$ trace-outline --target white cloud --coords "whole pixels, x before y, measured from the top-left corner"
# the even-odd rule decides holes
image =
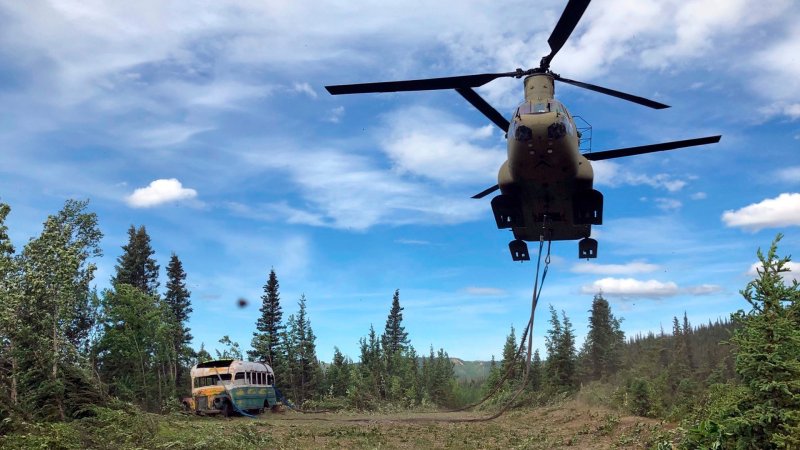
[[[293,84],[292,91],[299,93],[303,93],[307,95],[312,98],[317,99],[318,95],[314,89],[312,88],[310,84],[306,82],[302,83],[297,83],[297,82]]]
[[[704,192],[698,192],[691,194],[690,198],[693,200],[702,200],[707,198],[707,194]]]
[[[276,205],[286,214],[276,219],[292,220],[298,223],[361,231],[380,223],[403,224],[447,224],[460,223],[477,219],[485,210],[485,205],[471,199],[463,192],[453,193],[409,181],[400,174],[378,167],[371,159],[355,154],[335,150],[303,151],[293,151],[291,145],[284,151],[274,151],[269,154],[260,151],[240,152],[236,156],[244,157],[249,166],[261,169],[278,169],[286,172],[299,189],[303,202],[302,206]],[[267,214],[273,221],[276,215]]]
[[[728,227],[740,227],[754,232],[766,228],[792,226],[800,226],[800,193],[783,193],[777,197],[749,205],[735,211],[731,210],[723,212],[722,219]]]
[[[677,192],[684,188],[688,183],[686,180],[676,178],[668,174],[662,173],[652,175],[633,172],[620,166],[620,164],[610,161],[596,161],[591,163],[594,171],[594,180],[596,184],[616,187],[626,185],[645,185],[659,189],[663,189],[669,192]]]
[[[658,208],[664,211],[674,211],[680,209],[682,206],[682,202],[676,199],[668,198],[655,198],[654,200]]]
[[[626,264],[601,264],[586,262],[579,262],[573,265],[570,272],[577,273],[581,273],[603,275],[629,275],[641,273],[650,273],[661,269],[661,266],[640,261],[634,261]]]
[[[464,125],[445,112],[431,108],[419,106],[397,110],[386,116],[384,121],[388,130],[380,140],[384,151],[392,161],[397,171],[421,176],[441,182],[479,183],[494,182],[497,171],[506,157],[504,150],[487,145],[481,145],[480,141],[491,137],[494,131],[493,125],[474,128]]]
[[[430,241],[414,239],[398,239],[394,241],[399,244],[412,245],[430,245],[431,243]]]
[[[125,199],[129,206],[136,208],[146,208],[168,203],[196,198],[197,194],[196,190],[183,187],[180,181],[174,178],[169,179],[161,179],[152,181],[146,188],[138,188],[130,195]]]
[[[464,292],[470,295],[477,296],[491,296],[495,297],[499,296],[503,296],[507,294],[507,291],[501,288],[485,287],[470,286],[463,289]]]
[[[330,110],[330,114],[325,120],[332,123],[340,123],[342,117],[344,116],[345,110],[344,106],[339,106]]]
[[[604,295],[610,297],[637,298],[637,297],[648,298],[661,298],[674,296],[679,293],[679,289],[676,283],[672,282],[662,282],[655,280],[650,280],[644,281],[631,278],[609,278],[599,279],[590,285],[582,286],[581,292],[587,294],[594,294],[600,292]]]
[[[182,143],[188,140],[195,135],[212,129],[211,127],[207,127],[175,124],[166,124],[136,132],[134,136],[130,140],[146,147],[157,147],[170,146]]]
[[[783,183],[791,184],[795,184],[800,183],[800,166],[789,166],[791,167],[784,168],[777,171],[775,175],[777,180]]]
[[[792,261],[789,261],[785,266],[789,271],[781,275],[786,283],[790,283],[792,280],[796,280],[800,281],[800,263]],[[763,270],[763,266],[759,260],[751,265],[748,271],[747,270],[747,275],[754,277],[758,276],[758,271]]]
[[[689,287],[684,290],[688,293],[697,296],[708,295],[720,292],[723,290],[721,286],[710,284],[701,284],[703,285]]]

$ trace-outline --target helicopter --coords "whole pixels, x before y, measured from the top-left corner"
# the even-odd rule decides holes
[[[569,0],[548,40],[551,52],[541,58],[539,67],[525,70],[519,68],[511,72],[489,73],[448,77],[325,86],[331,95],[453,89],[504,132],[507,140],[507,160],[499,167],[498,183],[471,197],[479,200],[499,190],[500,194],[491,199],[491,206],[498,229],[510,229],[515,237],[508,245],[513,261],[528,261],[530,257],[526,241],[543,241],[578,240],[578,258],[597,258],[598,242],[591,237],[591,226],[603,224],[603,194],[593,188],[594,173],[590,162],[716,143],[720,141],[720,135],[587,153],[580,152],[580,132],[573,117],[564,105],[555,98],[555,80],[656,109],[665,109],[668,105],[624,92],[566,78],[550,70],[550,62],[566,42],[589,5],[590,0]],[[508,120],[473,89],[503,77],[523,78],[524,98]]]

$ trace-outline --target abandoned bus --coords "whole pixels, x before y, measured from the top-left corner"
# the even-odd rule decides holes
[[[192,397],[184,400],[184,407],[197,413],[212,414],[221,413],[227,417],[237,410],[258,413],[263,409],[275,406],[277,402],[274,386],[275,379],[273,369],[267,363],[225,359],[199,363],[191,369]]]

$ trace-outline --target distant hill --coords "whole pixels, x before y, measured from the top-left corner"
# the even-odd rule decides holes
[[[489,374],[491,366],[491,361],[465,361],[459,358],[451,358],[450,359],[454,366],[455,377],[460,380],[470,381],[471,380],[482,380],[487,378]]]

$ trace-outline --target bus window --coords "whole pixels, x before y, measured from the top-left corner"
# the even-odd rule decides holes
[[[234,380],[234,384],[244,384],[245,382],[245,373],[243,372],[237,372],[235,375]]]

